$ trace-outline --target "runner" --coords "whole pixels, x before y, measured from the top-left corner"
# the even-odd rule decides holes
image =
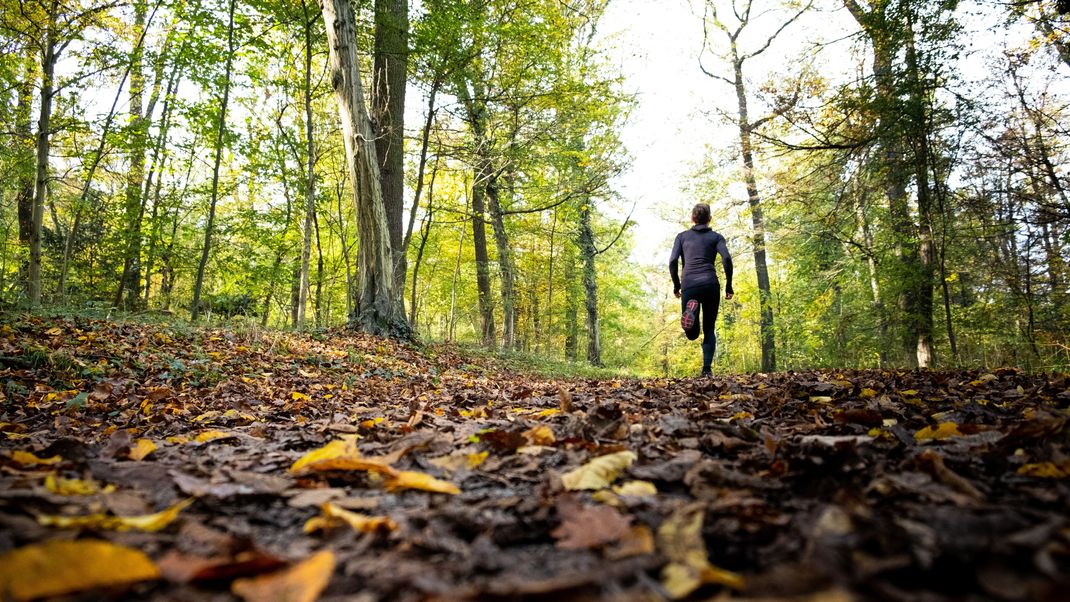
[[[693,227],[677,235],[672,249],[669,266],[674,286],[674,295],[681,300],[681,326],[689,340],[695,340],[699,336],[701,320],[703,362],[701,376],[712,375],[711,365],[716,347],[716,339],[714,328],[719,306],[720,284],[715,268],[716,254],[721,255],[725,278],[725,299],[733,299],[732,277],[733,271],[732,261],[723,236],[710,228],[710,206],[704,202],[694,205],[691,216]],[[678,267],[678,259],[683,262],[682,285]]]

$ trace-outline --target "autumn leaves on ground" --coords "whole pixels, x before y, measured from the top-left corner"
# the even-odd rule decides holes
[[[1070,593],[1069,382],[1065,376],[1026,375],[1010,370],[959,372],[810,372],[672,380],[550,380],[521,374],[493,360],[474,361],[453,348],[411,347],[342,331],[324,335],[166,326],[12,315],[0,322],[0,600],[66,595],[169,600],[240,599],[250,600],[703,599],[713,596],[818,599],[1066,599]]]

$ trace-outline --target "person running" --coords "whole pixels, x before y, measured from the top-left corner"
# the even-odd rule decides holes
[[[712,375],[711,365],[716,347],[715,323],[719,307],[720,285],[715,268],[716,255],[720,253],[725,276],[725,299],[733,299],[732,275],[733,271],[732,260],[723,236],[710,228],[709,223],[711,214],[709,204],[697,203],[692,210],[691,219],[693,227],[677,235],[671,253],[669,265],[675,296],[681,299],[681,326],[689,340],[697,340],[700,330],[700,315],[701,321],[703,362],[701,376]],[[678,260],[683,262],[682,284],[678,268]]]

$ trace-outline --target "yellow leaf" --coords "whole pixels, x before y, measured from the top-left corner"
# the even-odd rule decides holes
[[[909,389],[909,390],[900,391],[899,394],[904,397],[917,397],[918,393],[918,391],[913,389]]]
[[[234,581],[231,588],[232,592],[247,602],[314,602],[328,585],[335,566],[335,557],[331,551],[321,551],[287,569],[253,578],[245,578]]]
[[[979,386],[995,380],[998,378],[995,374],[987,373],[978,378],[979,379],[974,380],[969,383],[972,386]]]
[[[603,489],[594,492],[592,495],[592,499],[606,505],[619,508],[624,505],[622,501],[618,495],[607,489]]]
[[[143,553],[137,550],[103,541],[89,539],[73,541],[53,540],[16,549],[0,557],[0,592],[18,601],[74,593],[100,587],[114,586],[159,578],[159,572],[155,564]]]
[[[41,458],[32,453],[27,451],[16,450],[9,453],[9,457],[16,462],[25,466],[46,465],[55,465],[62,462],[62,458],[58,454],[48,458]]]
[[[959,430],[957,424],[953,422],[943,422],[935,427],[929,426],[917,431],[914,436],[917,441],[932,440],[940,440],[963,435]]]
[[[139,438],[131,448],[128,454],[128,456],[131,460],[140,461],[157,449],[156,444],[151,440],[144,438]]]
[[[45,331],[45,334],[49,336],[57,336],[63,333],[62,329],[59,327],[54,327]]]
[[[561,478],[566,490],[595,490],[607,487],[619,476],[620,472],[629,466],[637,459],[637,455],[630,451],[622,451],[595,458],[582,466],[565,474]]]
[[[474,469],[481,465],[487,458],[489,454],[488,450],[482,452],[466,454],[466,466],[470,469]]]
[[[714,566],[709,563],[705,544],[701,533],[705,507],[701,502],[682,507],[662,523],[657,532],[659,548],[670,561],[662,571],[662,584],[672,599],[684,598],[704,584],[718,584],[741,590],[744,584],[741,576]]]
[[[296,461],[290,468],[290,473],[296,473],[304,470],[315,471],[342,470],[359,470],[377,472],[387,474],[393,474],[397,472],[385,462],[375,458],[366,458],[361,455],[356,445],[356,436],[345,436],[306,454]]]
[[[93,514],[82,516],[60,516],[38,515],[37,519],[40,525],[64,528],[86,528],[125,531],[135,530],[147,532],[153,532],[161,530],[174,521],[182,510],[192,504],[193,499],[187,499],[176,504],[169,508],[159,512],[146,515],[123,517],[101,514]]]
[[[215,440],[227,438],[233,438],[237,436],[232,433],[216,430],[210,430],[199,433],[194,439],[196,442],[203,443]]]
[[[861,391],[861,397],[866,398],[870,398],[875,397],[877,393],[874,389],[870,388],[863,388]]]
[[[742,411],[732,416],[728,419],[729,421],[738,420],[749,419],[753,419],[753,414],[746,411]]]
[[[170,436],[165,439],[167,443],[176,444],[181,444],[188,443],[190,440],[188,436],[184,435],[177,435],[173,436]]]
[[[320,507],[324,515],[311,518],[304,524],[304,532],[310,533],[342,524],[346,524],[358,532],[367,533],[379,531],[393,531],[397,529],[397,525],[390,517],[384,516],[373,517],[347,510],[327,501]]]
[[[657,495],[657,491],[656,486],[652,483],[647,481],[633,480],[612,488],[615,493],[622,496],[636,496],[636,497]]]
[[[102,492],[109,493],[115,489],[111,484],[102,489],[98,483],[92,480],[70,479],[59,477],[54,473],[50,473],[45,480],[45,485],[48,490],[53,493],[66,496],[83,495],[94,495]]]
[[[1061,479],[1070,477],[1070,460],[1059,465],[1052,462],[1034,463],[1026,464],[1018,468],[1017,473],[1021,475],[1040,478]]]
[[[524,432],[523,435],[530,445],[547,446],[554,444],[556,439],[551,428],[545,425],[541,425],[532,428]]]
[[[303,393],[296,391],[292,391],[291,396],[292,400],[296,401],[307,400],[311,400],[309,396]]]
[[[553,416],[561,413],[561,410],[558,408],[553,408],[551,409],[546,409],[538,412],[533,415],[533,417],[538,418],[543,418]]]
[[[460,489],[451,483],[437,479],[427,474],[414,471],[397,471],[392,475],[388,476],[385,485],[388,490],[411,489],[415,489],[433,492],[449,494],[460,494]]]
[[[828,396],[812,396],[808,399],[813,403],[827,404],[832,402],[832,397]]]

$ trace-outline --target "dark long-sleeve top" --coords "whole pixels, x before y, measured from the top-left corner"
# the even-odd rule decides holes
[[[679,234],[675,239],[669,262],[670,273],[674,286],[674,292],[718,282],[715,266],[716,254],[721,255],[725,278],[725,293],[733,293],[732,283],[733,265],[724,237],[705,224],[699,224]],[[683,262],[682,284],[678,270],[678,260]]]

